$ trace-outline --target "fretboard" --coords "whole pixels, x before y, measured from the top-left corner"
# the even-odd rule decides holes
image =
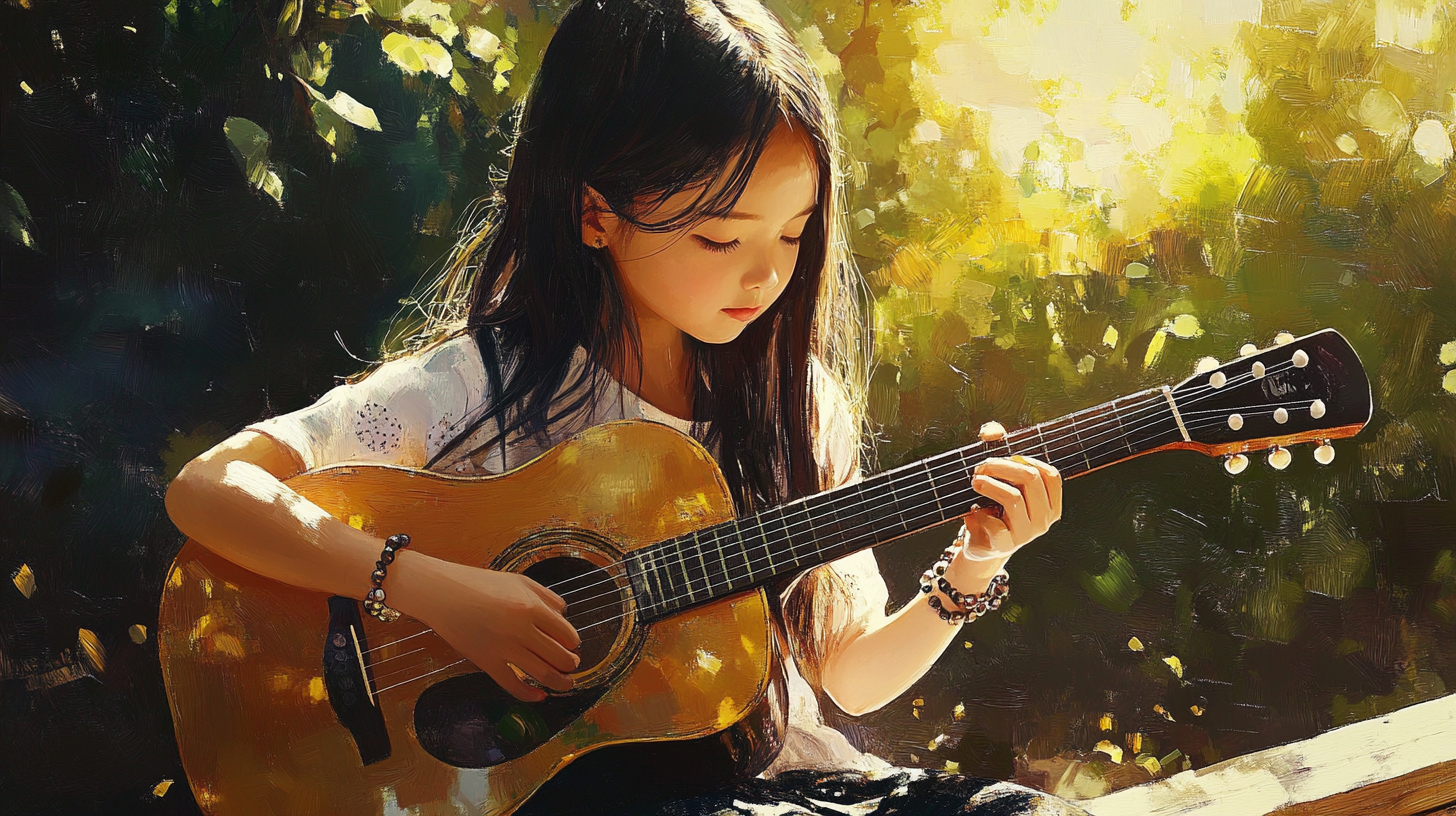
[[[1068,479],[1182,439],[1174,413],[1162,390],[1151,389],[1007,434],[1002,440],[971,444],[841,487],[636,550],[625,559],[643,615],[648,621],[755,587],[835,559],[954,519],[968,512],[980,495],[970,486],[973,469],[987,458],[1021,455],[1047,461]]]

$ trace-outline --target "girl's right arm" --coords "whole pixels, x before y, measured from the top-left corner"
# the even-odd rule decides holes
[[[188,463],[167,489],[166,508],[177,527],[185,534],[224,557],[256,573],[294,586],[359,599],[370,589],[369,578],[385,542],[339,521],[283,483],[305,469],[300,456],[287,446],[262,433],[242,431]],[[566,673],[577,668],[580,638],[562,614],[566,605],[560,597],[526,576],[457,564],[406,548],[389,569],[388,605],[429,625],[453,647],[516,697],[530,701],[543,699],[544,692],[520,680],[508,662],[549,688],[564,691],[573,685]]]

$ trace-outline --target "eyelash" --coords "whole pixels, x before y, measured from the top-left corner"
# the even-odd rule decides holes
[[[704,248],[710,251],[720,253],[729,253],[738,247],[742,243],[739,239],[724,243],[715,242],[700,236],[694,236]],[[792,238],[785,237],[780,239],[791,246],[797,246],[802,239],[802,236],[798,237]]]

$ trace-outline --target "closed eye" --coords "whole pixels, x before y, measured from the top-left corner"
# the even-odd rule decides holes
[[[735,239],[732,241],[723,243],[712,241],[702,236],[696,235],[693,237],[707,250],[720,253],[727,253],[733,251],[741,244],[741,240]]]

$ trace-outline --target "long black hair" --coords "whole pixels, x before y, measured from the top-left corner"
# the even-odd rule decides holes
[[[492,401],[430,463],[452,456],[488,422],[496,433],[467,453],[474,455],[516,433],[543,435],[552,423],[595,402],[606,382],[601,371],[641,370],[640,338],[608,253],[582,243],[583,191],[594,188],[618,217],[641,231],[672,231],[731,211],[775,127],[788,122],[808,137],[818,172],[818,201],[803,233],[796,267],[783,294],[730,344],[714,345],[687,338],[695,372],[694,419],[707,424],[707,437],[741,512],[772,505],[828,487],[813,443],[826,388],[838,392],[831,405],[859,430],[863,363],[856,274],[843,240],[838,127],[823,79],[780,22],[754,0],[582,0],[564,15],[519,113],[508,175],[482,223],[459,245],[439,285],[436,304],[455,305],[426,328],[435,338],[462,325],[477,338],[491,382]],[[647,220],[657,205],[683,190],[701,190],[695,203],[664,221]],[[568,384],[577,345],[594,361]]]

